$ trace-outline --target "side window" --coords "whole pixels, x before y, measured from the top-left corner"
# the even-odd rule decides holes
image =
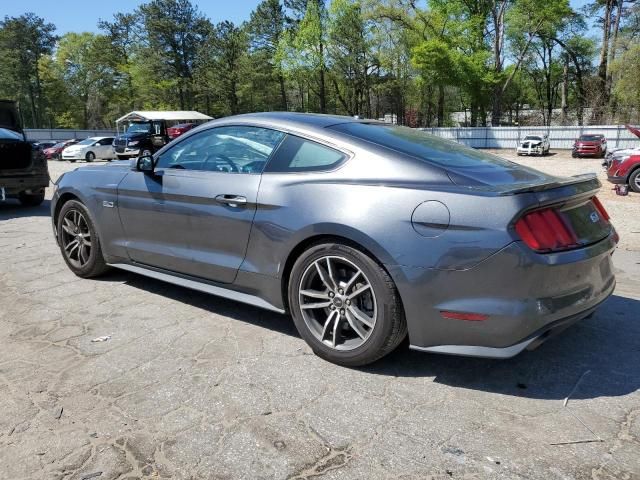
[[[315,142],[291,135],[288,135],[269,164],[267,172],[297,172],[324,171],[332,169],[342,162],[347,157],[343,153]]]
[[[199,170],[230,173],[261,173],[273,151],[277,147],[284,136],[282,132],[264,128],[248,126],[228,126],[208,129],[179,142],[160,157],[157,161],[156,168],[165,168]]]

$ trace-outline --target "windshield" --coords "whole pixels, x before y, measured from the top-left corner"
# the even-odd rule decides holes
[[[92,145],[94,142],[95,144],[96,139],[91,138],[87,138],[87,139],[81,141],[76,144],[79,145]]]
[[[603,138],[602,137],[601,135],[583,135],[579,137],[579,140],[584,141],[599,141]]]
[[[152,128],[151,122],[137,122],[135,123],[131,123],[128,128],[126,133],[130,134],[131,133],[147,133],[151,131],[151,126]]]
[[[537,136],[533,136],[529,135],[524,138],[524,141],[541,141],[541,138]]]

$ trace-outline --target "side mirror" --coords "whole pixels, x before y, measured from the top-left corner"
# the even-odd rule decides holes
[[[141,171],[147,173],[153,173],[154,169],[154,160],[152,155],[142,156],[137,158],[136,163],[136,170]]]

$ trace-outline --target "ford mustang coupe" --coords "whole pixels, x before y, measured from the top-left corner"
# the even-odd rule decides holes
[[[114,267],[290,315],[303,339],[323,358],[348,367],[369,364],[394,350],[407,336],[412,347],[421,351],[506,359],[540,344],[549,336],[590,315],[615,289],[611,257],[619,238],[596,194],[601,184],[592,176],[557,178],[413,129],[346,117],[289,113],[260,113],[218,119],[191,130],[154,154],[123,162],[82,167],[63,175],[57,182],[52,203],[53,230],[66,264],[78,277],[95,277]]]

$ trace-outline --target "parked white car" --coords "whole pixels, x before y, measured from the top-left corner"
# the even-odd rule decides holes
[[[526,136],[517,146],[517,155],[545,155],[549,153],[550,147],[549,139],[547,134],[531,134]]]
[[[91,162],[96,159],[105,159],[110,160],[116,158],[116,157],[112,144],[114,137],[90,137],[78,143],[65,148],[62,152],[62,159],[74,162],[78,160],[86,160],[87,162]]]

